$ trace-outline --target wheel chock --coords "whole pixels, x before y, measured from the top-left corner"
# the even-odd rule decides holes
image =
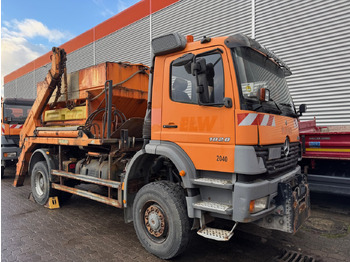
[[[29,200],[35,203],[36,203],[32,194],[31,192],[28,197]]]
[[[59,203],[58,197],[56,196],[54,197],[50,197],[48,201],[44,206],[45,207],[51,209],[56,209],[60,208]]]

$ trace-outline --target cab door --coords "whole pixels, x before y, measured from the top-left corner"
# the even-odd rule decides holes
[[[161,140],[173,142],[179,145],[189,156],[197,169],[227,172],[233,172],[234,168],[234,139],[235,135],[234,124],[234,107],[228,108],[222,105],[212,105],[215,103],[222,103],[224,96],[233,99],[232,82],[227,54],[223,51],[223,47],[218,46],[197,50],[192,52],[196,57],[196,59],[204,59],[206,66],[206,73],[209,85],[208,90],[211,105],[200,105],[198,101],[197,84],[196,79],[191,73],[191,68],[189,65],[177,66],[173,65],[174,60],[185,54],[183,53],[168,57],[165,59],[163,90],[161,128]]]

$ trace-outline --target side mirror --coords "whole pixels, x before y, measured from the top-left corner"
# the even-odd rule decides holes
[[[205,104],[210,102],[209,99],[208,83],[206,73],[206,60],[203,58],[198,58],[197,61],[191,64],[192,65],[191,70],[193,75],[196,76],[197,87],[197,91],[200,105],[201,104]]]
[[[303,116],[301,115],[307,111],[307,105],[305,104],[301,104],[299,107],[298,117],[299,116]]]
[[[259,88],[257,92],[257,96],[261,102],[266,102],[270,100],[270,90],[266,88]]]

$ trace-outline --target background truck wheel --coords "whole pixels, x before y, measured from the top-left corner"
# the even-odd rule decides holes
[[[161,181],[147,184],[138,192],[134,201],[133,214],[134,225],[138,238],[145,249],[151,253],[163,259],[169,259],[178,255],[184,251],[189,241],[190,233],[190,225],[186,207],[185,195],[182,187],[173,183],[166,181]]]
[[[31,177],[31,186],[32,194],[36,202],[41,205],[45,205],[48,200],[51,195],[52,197],[53,190],[50,185],[48,170],[48,169],[47,165],[45,161],[36,162],[32,170]]]
[[[5,168],[4,166],[1,166],[1,178],[5,177],[4,176]]]

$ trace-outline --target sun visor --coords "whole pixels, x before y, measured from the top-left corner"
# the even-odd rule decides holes
[[[160,55],[164,55],[175,52],[183,50],[186,46],[187,41],[185,37],[185,36],[182,35],[178,33],[170,33],[172,34],[168,34],[152,39],[151,43],[153,52],[156,56]]]
[[[293,74],[292,73],[289,67],[285,64],[281,58],[280,58],[273,52],[259,43],[255,40],[243,34],[236,34],[232,36],[231,36],[226,39],[225,40],[225,45],[230,48],[241,47],[249,47],[256,50],[260,51],[268,57],[273,59],[280,67],[284,72],[285,76],[289,76]]]

